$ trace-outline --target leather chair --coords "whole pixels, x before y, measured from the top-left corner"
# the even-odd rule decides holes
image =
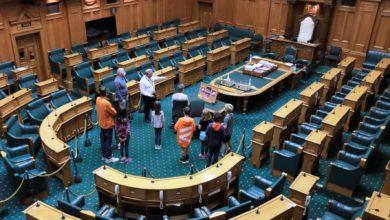
[[[176,37],[169,37],[171,38],[167,38],[164,42],[165,47],[168,47],[176,45],[175,38]]]
[[[178,101],[174,100],[172,103],[172,124],[174,125],[178,119],[179,118],[184,116],[183,109],[188,106],[188,102],[186,100],[184,101]]]
[[[117,38],[118,37],[114,37],[109,39],[106,41],[110,44],[117,44],[120,49],[121,47],[122,49],[123,45],[119,37]]]
[[[138,56],[136,57],[144,55],[148,56],[146,49],[146,45],[140,45],[142,46],[138,46],[134,48],[134,52],[135,56]]]
[[[148,69],[152,69],[152,71],[155,71],[154,66],[152,61],[147,61],[149,62],[146,62],[142,64],[138,67],[139,74],[142,76],[145,75],[145,71]]]
[[[334,200],[329,200],[328,203],[328,208],[320,219],[325,220],[343,220],[356,219],[363,216],[363,213],[367,203],[366,201],[362,206],[353,207],[340,202],[338,202]]]
[[[272,170],[275,170],[280,172],[284,172],[293,177],[296,177],[302,163],[302,159],[301,154],[302,156],[303,145],[287,140],[286,139],[283,143],[283,149],[275,150],[273,153]]]
[[[210,50],[210,49],[207,44],[208,43],[204,43],[198,46],[198,47],[201,52],[202,55],[207,56],[207,55]]]
[[[179,18],[174,19],[172,20],[172,24],[177,27],[177,26],[181,24],[181,19]]]
[[[0,100],[6,97],[7,95],[4,91],[0,89]]]
[[[297,54],[297,50],[296,48],[292,46],[288,46],[285,50],[285,52],[284,56],[280,59],[284,62],[295,63]]]
[[[15,90],[14,86],[14,82],[12,70],[14,70],[16,67],[15,63],[12,61],[7,61],[0,64],[0,73],[5,73],[7,76],[7,82],[10,86],[12,90]]]
[[[172,22],[170,21],[165,21],[167,22],[163,22],[161,25],[161,28],[164,29],[170,28],[172,24]]]
[[[86,91],[88,95],[89,94],[94,90],[95,90],[95,84],[93,75],[93,71],[91,67],[89,62],[83,62],[83,63],[76,65],[74,77],[74,86],[79,90]]]
[[[358,129],[354,131],[356,133],[367,136],[368,137],[374,138],[374,143],[377,144],[381,141],[382,136],[385,132],[383,131],[387,128],[385,126],[370,124],[366,122],[362,121],[364,122],[360,122],[359,125]]]
[[[109,205],[103,204],[97,212],[95,218],[97,220],[111,220],[115,219],[116,215],[116,211],[115,207],[113,207]]]
[[[371,50],[367,52],[365,60],[363,63],[363,68],[370,70],[376,69],[375,68],[378,62],[380,62],[382,58],[386,58],[384,57],[390,58],[390,53],[386,53],[381,51],[375,51]]]
[[[149,44],[147,50],[146,48],[147,54],[150,55],[148,56],[152,58],[154,54],[154,52],[161,49],[158,43],[154,41],[155,42],[152,42]]]
[[[389,120],[390,118],[389,111],[386,111],[382,109],[374,107],[371,107],[369,111],[368,116],[375,119],[383,121],[384,125],[389,125]]]
[[[138,36],[146,34],[148,34],[148,29],[146,28],[141,28],[139,29],[138,29],[136,33],[137,33]]]
[[[116,65],[115,65],[113,57],[110,55],[106,56],[105,56],[101,58],[100,59],[98,63],[98,68],[102,68],[107,67],[114,69],[116,68]]]
[[[51,70],[51,72],[56,74],[62,77],[63,79],[66,75],[66,68],[64,62],[64,56],[66,55],[66,51],[65,48],[60,48],[62,49],[56,49],[49,51],[49,58]]]
[[[101,85],[104,86],[111,95],[110,95],[112,99],[114,98],[115,90],[115,85],[114,81],[116,76],[114,75],[110,75],[105,77],[101,80]]]
[[[141,76],[138,74],[137,69],[136,67],[130,67],[130,68],[125,70],[126,72],[126,77],[127,81],[135,80],[138,81],[141,79]]]
[[[87,48],[90,49],[97,48],[101,47],[101,43],[98,41],[91,41],[93,42],[88,42],[87,44]]]
[[[188,55],[190,58],[197,57],[195,56],[201,55],[200,51],[199,51],[197,46],[196,46],[189,48]]]
[[[340,151],[338,155],[337,160],[330,162],[328,167],[327,186],[328,190],[331,190],[337,188],[337,192],[347,196],[351,196],[358,185],[363,172],[361,165],[361,159],[359,156],[341,151]]]
[[[348,145],[347,147],[351,149],[353,149],[357,152],[367,151],[373,144],[375,140],[375,138],[374,137],[370,137],[354,131],[351,135],[350,138],[350,140],[346,143],[343,145]]]
[[[57,200],[58,208],[61,211],[73,216],[80,218],[80,213],[82,209],[82,208],[85,204],[85,197],[83,196],[77,196],[76,198],[71,201],[69,200],[70,201]]]
[[[332,66],[339,63],[341,61],[342,49],[343,48],[332,46],[331,46],[329,51],[328,54],[325,55],[325,62],[332,65]]]
[[[148,32],[147,30],[149,37],[150,35],[153,40],[153,36],[154,32],[158,30],[159,28],[160,27],[156,24],[153,25],[152,24],[149,28],[148,26]]]
[[[87,52],[85,48],[87,47],[87,44],[85,43],[81,43],[79,44],[75,44],[71,46],[71,53],[78,53],[82,55],[85,60],[87,57]]]
[[[192,39],[194,39],[198,37],[198,31],[196,30],[194,30],[187,33],[187,38]]]
[[[164,56],[160,58],[158,62],[158,65],[160,69],[163,69],[170,66],[174,66],[174,65],[171,61],[171,60],[168,56]]]
[[[356,160],[360,160],[360,168],[361,166],[364,170],[367,166],[367,164],[369,164],[373,155],[374,150],[375,148],[371,146],[367,149],[366,150],[362,150],[354,148],[348,147],[351,145],[344,145],[343,150],[339,151],[339,154],[343,154],[347,156],[352,158],[356,158]]]
[[[234,217],[250,210],[252,202],[251,201],[239,202],[235,197],[231,196],[229,197],[228,198],[228,202],[227,206],[222,207],[213,211],[211,211],[205,206],[204,206],[200,208],[195,208],[194,210],[194,214],[195,218],[206,218],[211,216],[213,212],[221,212],[225,213],[223,217],[221,216],[222,218],[226,219],[230,219]]]
[[[130,59],[129,55],[128,55],[127,51],[122,51],[124,50],[118,52],[116,57],[115,62],[116,67],[118,67],[118,65],[117,64],[121,62],[123,62]]]
[[[222,41],[221,39],[217,39],[213,41],[212,44],[212,48],[214,49],[219,48],[223,46]]]
[[[70,102],[73,101],[73,100],[67,92],[63,89],[53,93],[50,96],[50,103],[52,107],[56,109],[57,108],[61,107],[61,106]]]
[[[45,117],[51,112],[51,109],[46,106],[43,99],[38,99],[32,102],[31,102],[27,105],[27,109],[26,113],[28,117],[31,124],[36,125],[40,125]]]
[[[208,33],[208,32],[207,28],[200,28],[198,31],[198,36],[201,37],[207,37]]]
[[[36,175],[43,175],[47,172],[36,168],[35,160],[34,159],[29,152],[29,149],[27,145],[19,145],[21,146],[7,147],[6,146],[5,151],[0,151],[4,166],[6,168],[8,176],[11,177],[12,183],[14,190],[18,187],[24,178],[24,183],[21,188],[18,194],[18,197],[23,200],[26,199],[30,199],[39,194],[48,193],[48,188],[47,177],[39,177]]]
[[[179,68],[179,63],[187,59],[184,57],[182,52],[181,51],[177,51],[175,52],[174,53],[171,60],[175,68]]]
[[[120,36],[121,41],[131,38],[131,33],[129,32],[123,32],[125,33],[121,33]]]
[[[246,190],[240,189],[239,194],[239,199],[242,201],[251,201],[252,203],[255,207],[260,205],[273,198],[281,194],[282,194],[283,189],[285,182],[287,174],[286,173],[282,173],[275,181],[271,181],[260,176],[255,176],[254,178],[254,182],[253,186],[252,186]]]
[[[186,35],[180,34],[178,34],[176,38],[176,43],[177,45],[181,45],[187,40],[185,36]]]
[[[221,38],[221,42],[223,46],[230,46],[232,42],[232,41],[229,36],[228,36]]]
[[[36,78],[36,76],[31,73],[30,74],[23,76],[22,75],[19,79],[19,89],[26,88],[30,89],[31,90],[33,99],[37,98],[37,89],[35,83],[37,83],[38,82]]]
[[[30,150],[29,152],[34,155],[36,155],[41,145],[41,140],[39,134],[38,135],[39,130],[39,126],[33,125],[25,125],[20,123],[16,115],[13,115],[7,120],[5,124],[7,132],[6,133],[7,144],[11,147],[13,147],[23,145],[28,145]]]

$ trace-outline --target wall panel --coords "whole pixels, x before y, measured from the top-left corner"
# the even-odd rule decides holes
[[[370,48],[387,52],[390,52],[390,1],[382,1],[380,8],[378,12],[374,27],[373,33],[371,38],[370,47]]]

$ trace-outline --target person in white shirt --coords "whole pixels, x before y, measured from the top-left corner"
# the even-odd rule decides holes
[[[184,93],[184,85],[182,84],[178,84],[177,87],[177,92],[173,94],[172,99],[172,111],[174,106],[174,104],[173,106],[174,101],[187,101],[187,106],[191,105],[190,104],[188,96],[185,94]],[[172,126],[174,125],[175,121],[175,117],[172,113]]]
[[[158,80],[165,79],[166,77],[153,76],[153,71],[152,69],[148,69],[145,71],[145,75],[141,78],[139,85],[140,87],[140,91],[144,105],[144,116],[145,122],[149,123],[150,121],[150,111],[153,107],[156,97],[155,92],[156,94],[155,87],[155,81]]]

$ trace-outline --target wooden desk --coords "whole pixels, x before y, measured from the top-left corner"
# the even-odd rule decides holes
[[[386,194],[390,196],[390,160],[389,160],[385,168],[385,177],[383,183],[383,187],[381,191],[381,193],[382,193]]]
[[[30,67],[26,66],[22,67],[19,67],[15,69],[12,70],[12,73],[14,81],[16,87],[18,88],[18,82],[21,77],[31,74],[35,75],[35,73],[33,73],[33,71]]]
[[[118,45],[116,44],[108,44],[107,46],[100,48],[92,48],[87,51],[88,58],[90,61],[92,66],[94,61],[108,55],[112,55],[117,53],[118,51]]]
[[[321,105],[324,105],[325,102],[330,99],[331,96],[335,93],[337,86],[337,82],[341,74],[342,70],[338,68],[332,68],[322,76],[320,82],[324,84],[324,87],[321,99]]]
[[[313,173],[314,172],[318,169],[319,161],[319,156],[323,150],[327,136],[325,132],[316,130],[310,133],[306,138],[306,139],[303,150],[304,156],[303,162],[302,166],[301,171],[309,173]]]
[[[294,211],[294,218],[292,219],[302,219],[304,212],[307,207],[305,203],[307,195],[308,196],[312,196],[314,192],[314,190],[316,183],[319,179],[319,177],[309,174],[310,173],[301,172],[295,179],[290,186],[291,193],[290,195],[290,199],[297,205]]]
[[[252,148],[251,161],[252,165],[258,168],[268,159],[269,155],[269,151],[273,135],[274,127],[275,126],[271,123],[266,121],[264,121],[258,125],[254,128],[253,129],[252,144]]]
[[[204,43],[206,43],[206,37],[197,37],[197,38],[185,41],[182,46],[183,55],[186,57],[188,56],[188,52],[191,47],[199,46],[200,45]]]
[[[123,40],[123,48],[129,51],[136,47],[147,44],[151,43],[150,42],[150,37],[146,34],[138,36]]]
[[[0,73],[0,89],[5,90],[9,90],[8,83],[8,76],[6,74],[2,73]]]
[[[383,73],[383,77],[389,74],[390,70],[390,58],[384,58],[378,63],[377,64],[375,70],[381,71]]]
[[[101,80],[107,76],[112,75],[112,68],[108,67],[103,67],[103,68],[96,70],[93,71],[93,75],[95,84],[96,91],[97,90],[99,89]]]
[[[74,68],[77,65],[83,62],[83,59],[82,54],[78,53],[72,53],[74,54],[65,55],[64,57],[64,61],[66,69],[66,72],[67,78],[65,82],[65,87],[70,90],[73,88],[72,76],[71,72]]]
[[[298,121],[302,106],[303,102],[300,100],[295,99],[291,99],[290,101],[273,113],[273,118],[272,122],[275,126],[273,138],[272,143],[272,147],[279,149],[281,144],[285,140],[289,138],[290,134],[294,131]]]
[[[37,90],[38,95],[42,96],[46,96],[50,94],[59,90],[58,83],[58,81],[54,78],[49,78],[51,79],[47,79],[47,80],[35,83]]]
[[[173,54],[175,52],[180,50],[180,47],[178,45],[175,45],[168,47],[155,51],[154,52],[153,58],[154,64],[155,69],[159,69],[158,62],[160,58],[164,56],[169,56],[170,58]]]
[[[272,38],[271,51],[279,54],[279,56],[284,56],[285,54],[285,49],[290,46],[294,46],[297,50],[297,59],[304,59],[312,61],[313,64],[317,59],[317,53],[320,47],[320,44],[316,43],[301,43],[283,38],[277,37],[279,38]]]
[[[31,205],[23,211],[25,215],[27,220],[77,220],[81,220],[81,219],[70,215],[63,212],[49,205],[48,205],[41,201],[36,201],[35,203]]]
[[[214,41],[218,39],[220,39],[228,36],[228,31],[224,29],[211,33],[209,33],[207,37],[208,46],[211,47],[213,42]]]
[[[0,100],[0,124],[3,128],[4,122],[12,115],[16,113],[19,117],[19,121],[22,121],[22,117],[20,115],[20,108],[22,108],[26,105],[33,100],[31,89],[23,88],[16,92]],[[1,131],[1,135],[3,131],[3,129],[2,128]]]
[[[108,166],[103,166],[93,171],[95,184],[99,197],[100,204],[107,203],[116,207],[121,218],[126,214],[135,214],[150,215],[160,213],[160,201],[164,208],[164,212],[172,218],[181,214],[182,218],[192,211],[194,205],[199,205],[200,195],[202,198],[202,204],[206,205],[210,208],[219,205],[229,196],[238,192],[238,184],[242,166],[244,159],[240,154],[229,153],[216,164],[202,170],[190,176],[182,176],[167,178],[149,178],[123,173]],[[119,192],[118,199],[111,199],[115,197],[115,188],[116,184],[119,188]],[[229,183],[227,178],[228,172],[231,177]],[[162,200],[160,200],[160,194],[164,194]]]
[[[126,83],[128,89],[129,99],[129,103],[131,104],[130,109],[130,111],[134,111],[138,109],[140,104],[140,97],[141,97],[140,93],[139,82],[134,80],[132,80]]]
[[[340,79],[338,81],[337,89],[340,90],[342,86],[350,78],[351,74],[356,62],[356,58],[352,57],[346,57],[338,64],[337,68],[341,69]]]
[[[364,86],[358,85],[344,98],[344,100],[343,104],[349,107],[350,107],[348,118],[344,126],[344,131],[349,131],[355,127],[360,120],[360,110],[365,102],[367,95],[368,88]]]
[[[296,204],[283,195],[280,195],[253,209],[247,212],[233,218],[231,219],[236,220],[264,220],[289,220],[293,219],[293,212],[296,206]]]
[[[380,197],[378,192],[374,191],[368,203],[364,212],[363,219],[372,220],[388,220],[390,217],[390,196],[385,194],[380,194]]]
[[[93,107],[91,98],[85,96],[64,105],[52,111],[42,122],[39,129],[39,133],[42,143],[42,147],[46,155],[46,160],[48,164],[48,173],[53,172],[63,166],[62,171],[55,175],[63,182],[64,186],[69,186],[73,181],[70,165],[70,147],[66,142],[75,136],[83,133],[85,126],[85,121],[86,117],[91,117]],[[90,120],[87,123],[87,129],[92,128],[92,124]]]
[[[198,55],[198,56],[188,59],[179,63],[179,83],[184,84],[182,85],[188,86],[194,84],[203,79],[204,75],[204,69],[206,65],[206,57],[201,55]]]
[[[231,44],[230,50],[231,52],[231,59],[230,63],[233,65],[235,65],[240,62],[244,61],[248,56],[249,58],[251,43],[251,39],[249,38],[244,38],[242,39],[241,39],[232,43]]]
[[[230,47],[228,46],[224,46],[219,48],[209,51],[207,55],[207,72],[209,76],[210,76],[225,69],[229,66],[230,56]]]
[[[319,82],[313,82],[313,83],[300,93],[300,99],[302,100],[303,104],[301,113],[298,122],[301,123],[305,122],[310,116],[310,115],[314,113],[317,108],[318,108],[319,102],[322,96],[322,92],[325,85]]]
[[[119,68],[122,68],[126,70],[132,67],[138,67],[142,65],[142,64],[150,61],[149,57],[145,55],[142,55],[128,60],[122,61],[124,62],[119,62],[118,65]]]
[[[178,28],[179,33],[183,33],[183,34],[188,32],[191,31],[195,30],[199,28],[199,21],[195,20],[196,21],[193,21],[185,23],[179,25]]]
[[[169,28],[163,29],[156,31],[153,32],[153,39],[156,41],[161,41],[171,37],[177,36],[177,28],[175,27],[171,27]]]
[[[361,85],[365,86],[368,88],[368,92],[371,94],[378,94],[379,92],[379,88],[382,78],[383,78],[382,75],[383,72],[376,70],[372,70],[364,77],[361,83]]]
[[[341,142],[342,130],[348,118],[349,110],[350,108],[347,106],[338,104],[324,119],[323,118],[322,125],[323,130],[327,135],[327,136],[324,149],[323,150],[321,155],[323,159],[326,159],[328,154],[330,145],[335,148],[339,146]]]
[[[153,73],[153,75],[158,76],[162,76],[166,77],[166,79],[158,80],[155,83],[155,85],[156,95],[158,99],[162,99],[171,94],[175,91],[175,88],[174,81],[176,77],[174,70],[174,69],[175,68],[170,66],[163,69],[157,71]]]

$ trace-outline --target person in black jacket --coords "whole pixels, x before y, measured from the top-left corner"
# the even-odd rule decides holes
[[[222,119],[222,115],[218,112],[214,114],[214,122],[209,124],[206,131],[207,141],[208,150],[208,154],[207,167],[208,167],[213,164],[214,164],[218,161],[218,157],[221,149],[222,143],[225,137],[225,130],[221,123]]]

